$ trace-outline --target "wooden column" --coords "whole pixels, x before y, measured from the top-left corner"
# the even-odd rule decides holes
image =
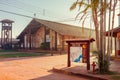
[[[57,52],[57,32],[55,32],[55,49]]]
[[[67,63],[67,67],[70,67],[71,66],[70,57],[70,43],[68,43],[68,56],[67,60],[68,58]]]
[[[89,54],[90,50],[90,43],[88,41],[86,53],[87,53],[87,70],[90,70],[90,52]],[[87,52],[87,50],[88,50],[88,51]]]
[[[28,32],[26,36],[27,38],[26,42],[27,46],[26,46],[28,50],[30,45],[29,44],[29,34]]]
[[[3,30],[1,28],[1,49],[3,46],[2,47],[3,44]]]
[[[27,37],[26,44],[27,49],[29,49],[29,38],[28,34],[29,36],[28,32],[26,36]]]
[[[5,35],[4,37],[5,31],[3,29],[2,33],[3,31],[3,40],[2,45],[3,43],[3,47],[4,49],[5,39]]]
[[[45,50],[46,48],[46,27],[44,27],[44,40]]]
[[[31,46],[33,49],[33,42],[34,44],[33,38],[33,34],[31,34],[31,44],[32,42]]]
[[[117,52],[116,47],[116,36],[115,39],[115,46],[114,44],[115,48],[115,57],[117,57],[117,55],[116,50]]]
[[[51,56],[53,56],[53,47],[54,43],[53,45],[54,40],[52,39],[54,39],[53,36],[53,31],[51,29],[50,31],[51,35],[50,33],[51,37],[49,38],[51,38],[50,43],[51,48],[50,46],[51,53]]]
[[[12,47],[12,23],[11,25],[11,49]]]
[[[82,46],[82,63],[87,63],[87,53],[88,55],[87,50],[87,46],[88,45],[84,44]]]
[[[120,50],[120,39],[118,39],[118,43],[119,41],[118,46],[118,50]]]
[[[26,49],[26,44],[27,46],[26,40],[27,42],[26,33],[24,36],[24,49]]]
[[[29,48],[31,51],[31,42],[32,44],[31,39],[31,33],[29,33]]]
[[[25,49],[25,34],[23,37],[23,49]]]
[[[62,51],[64,51],[64,35],[62,35]]]

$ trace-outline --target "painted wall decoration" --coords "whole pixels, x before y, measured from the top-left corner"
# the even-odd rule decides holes
[[[75,62],[82,62],[82,47],[70,47],[70,61]]]

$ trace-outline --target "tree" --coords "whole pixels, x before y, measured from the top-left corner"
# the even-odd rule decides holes
[[[111,51],[110,49],[110,45],[113,43],[110,43],[110,39],[109,36],[112,36],[112,32],[110,32],[111,27],[110,22],[111,24],[111,15],[112,3],[113,5],[113,13],[112,24],[112,28],[113,30],[114,22],[115,9],[117,1],[118,0],[111,1],[113,0],[107,0],[109,1],[103,0],[86,0],[88,1],[84,0],[78,0],[74,2],[70,9],[71,10],[75,9],[77,5],[78,7],[79,5],[79,11],[76,17],[76,18],[80,17],[80,21],[83,19],[86,19],[86,15],[87,16],[90,10],[93,21],[95,29],[96,34],[96,38],[97,50],[99,54],[98,53],[99,58],[98,60],[99,68],[99,72],[101,73],[105,71],[108,71],[109,69],[109,64],[107,64],[107,67],[105,67],[107,62],[108,63],[109,63],[109,59]],[[106,40],[104,32],[105,32],[107,27],[106,26],[106,17],[107,19],[106,14],[107,10],[109,10],[109,20],[108,25],[109,23],[108,27],[109,27],[108,31],[109,29],[108,33],[109,31],[108,35],[109,33],[108,38],[108,44],[107,53],[107,57],[105,57],[105,52]],[[83,14],[81,17],[80,14]],[[83,20],[84,21],[86,20]],[[112,39],[111,40],[112,42]]]

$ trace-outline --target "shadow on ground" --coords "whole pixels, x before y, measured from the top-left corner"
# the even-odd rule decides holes
[[[69,74],[62,74],[50,71],[51,72],[53,72],[51,74],[44,76],[32,79],[30,80],[95,80],[97,79],[87,78],[89,77],[77,76]]]

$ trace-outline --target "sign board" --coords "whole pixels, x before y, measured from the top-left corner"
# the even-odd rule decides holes
[[[82,60],[82,47],[70,47],[70,61],[75,62],[81,62]]]
[[[46,35],[46,42],[50,42],[50,36],[48,35]]]

